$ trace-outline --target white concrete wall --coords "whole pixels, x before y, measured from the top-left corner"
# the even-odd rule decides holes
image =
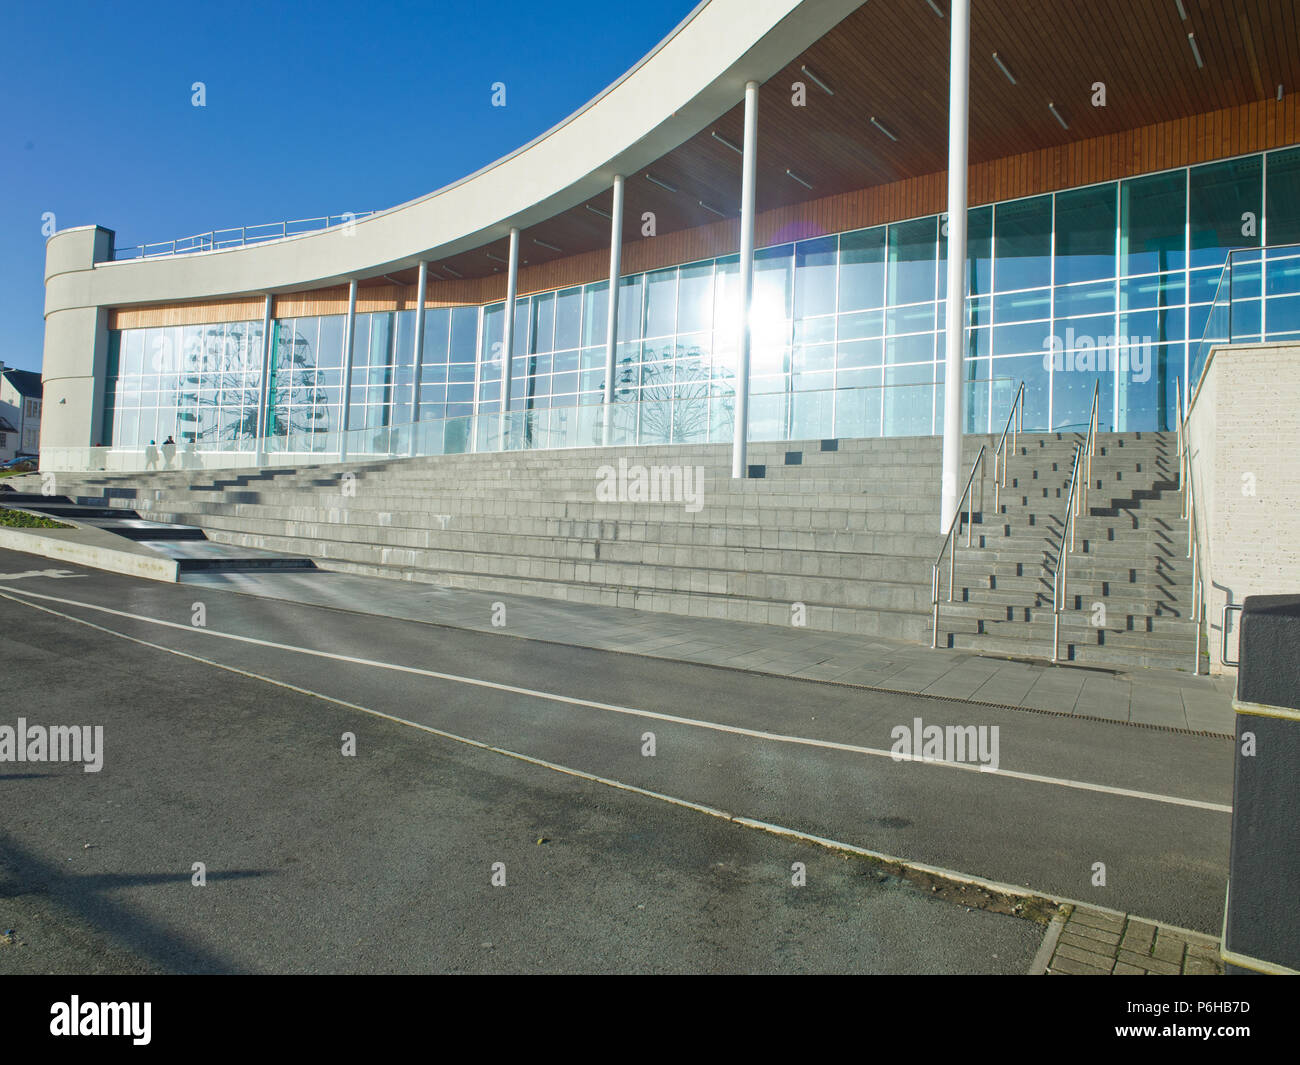
[[[1235,345],[1215,349],[1192,402],[1187,425],[1197,503],[1197,534],[1205,584],[1212,673],[1236,673],[1221,661],[1223,607],[1227,602],[1239,606],[1247,595],[1300,593],[1300,343]],[[1237,613],[1228,620],[1228,658],[1237,659]]]

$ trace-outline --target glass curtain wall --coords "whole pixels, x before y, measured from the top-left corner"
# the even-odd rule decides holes
[[[1176,379],[1194,382],[1201,367],[1192,364],[1229,253],[1235,253],[1230,298],[1235,339],[1300,339],[1300,256],[1295,249],[1263,253],[1263,245],[1300,244],[1300,148],[1292,148],[975,208],[968,215],[964,430],[983,433],[1000,431],[1018,381],[1026,385],[1025,429],[1078,430],[1086,425],[1096,388],[1102,430],[1163,430],[1173,426]],[[787,243],[755,252],[750,438],[765,440],[938,434],[943,428],[947,224],[942,214]],[[608,281],[519,297],[511,353],[502,351],[504,304],[426,310],[423,364],[413,365],[414,311],[357,315],[348,428],[377,430],[415,420],[446,424],[435,450],[599,445],[598,407],[604,394]],[[737,339],[738,261],[735,255],[624,277],[620,281],[614,390],[621,442],[671,443],[731,440]],[[103,436],[119,447],[140,447],[169,436],[207,450],[251,448],[260,382],[261,322],[130,330],[111,333]],[[269,428],[299,450],[322,450],[325,436],[340,429],[343,316],[276,320],[274,327]],[[503,405],[502,376],[509,356],[512,388]]]
[[[346,315],[276,319],[272,347],[270,397],[268,409],[268,435],[283,438],[277,449],[295,452],[325,451],[332,447],[328,437],[341,429],[343,352]]]
[[[471,431],[477,368],[478,334],[480,314],[478,306],[427,308],[425,314],[422,360],[416,383],[418,399],[414,418],[430,428],[419,438],[423,449],[439,453],[462,453],[471,447]]]
[[[122,330],[110,333],[101,443],[132,450],[162,444],[170,437],[180,448],[191,444],[195,449],[239,451],[254,448],[261,385],[262,321]]]

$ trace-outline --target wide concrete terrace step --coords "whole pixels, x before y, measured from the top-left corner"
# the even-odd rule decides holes
[[[252,471],[169,471],[145,475],[60,476],[60,489],[77,495],[74,505],[120,514],[129,511],[167,526],[199,526],[211,541],[240,550],[288,553],[330,569],[493,592],[520,594],[788,626],[799,603],[808,628],[930,641],[932,564],[940,545],[938,499],[941,440],[928,437],[752,444],[748,458],[756,477],[732,481],[727,444],[516,452],[311,464]],[[1187,668],[1194,646],[1182,519],[1172,441],[1166,433],[1101,434],[1093,461],[1089,506],[1078,522],[1064,626],[1078,660]],[[968,514],[974,521],[973,547],[958,540],[956,601],[941,612],[940,645],[1044,657],[1042,626],[1051,627],[1051,569],[1059,555],[1064,503],[1073,457],[1083,433],[1019,434],[1007,462],[1007,484],[993,510],[993,437],[964,438],[965,469],[982,443],[989,451]],[[664,467],[679,479],[687,466],[695,496],[656,501],[598,496],[601,478],[639,468]],[[1099,631],[1086,627],[1093,602],[1106,602],[1111,624]]]

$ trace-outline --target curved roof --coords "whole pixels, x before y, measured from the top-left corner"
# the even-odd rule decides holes
[[[579,205],[607,190],[616,174],[631,174],[655,161],[736,105],[748,80],[765,81],[862,4],[864,0],[705,0],[645,59],[588,104],[527,145],[458,182],[354,224],[247,247],[155,259],[97,263],[92,271],[77,263],[64,270],[53,248],[47,253],[47,312],[69,308],[188,300],[328,286],[354,278],[378,276],[482,246],[500,238],[513,226],[525,228]]]
[[[109,232],[93,227],[56,233],[46,245],[46,315],[69,309],[111,308],[319,290],[351,279],[409,284],[421,259],[453,277],[484,279],[499,269],[510,227],[522,230],[521,266],[563,260],[547,277],[601,277],[609,241],[609,223],[600,215],[616,173],[628,177],[625,263],[725,247],[738,212],[741,102],[746,81],[760,81],[757,226],[784,239],[816,216],[830,231],[942,211],[946,161],[949,29],[946,0],[706,0],[638,65],[584,107],[530,143],[462,180],[344,228],[335,228],[250,246],[152,259],[106,262]],[[972,11],[970,85],[971,204],[1006,199],[1239,153],[1262,139],[1277,147],[1294,127],[1300,80],[1300,10],[1293,0],[1187,0],[1184,16],[1165,0],[981,0]],[[638,241],[642,211],[656,212],[658,238]],[[448,301],[465,298],[469,287],[442,281]],[[1198,116],[1213,116],[1225,136],[1212,140]],[[789,94],[797,82],[807,82],[807,106],[799,106]],[[1254,107],[1248,129],[1234,107]],[[1102,107],[1095,98],[1099,82],[1108,91]]]

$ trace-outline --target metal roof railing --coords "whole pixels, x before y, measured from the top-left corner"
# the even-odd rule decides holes
[[[376,213],[371,211],[326,216],[222,229],[164,242],[133,245],[114,249],[114,261],[171,256],[235,248],[277,240],[306,233],[352,225]]]

